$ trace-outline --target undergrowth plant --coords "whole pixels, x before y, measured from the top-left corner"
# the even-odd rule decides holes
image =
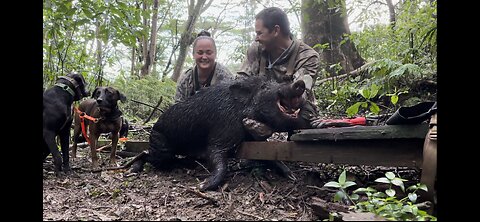
[[[345,190],[349,187],[356,185],[355,182],[346,180],[346,171],[344,169],[337,181],[332,181],[325,184],[324,187],[331,187],[339,189],[334,196],[334,202],[352,203],[356,211],[363,212],[370,212],[383,217],[389,220],[396,220],[413,221],[411,220],[424,221],[428,220],[436,222],[437,218],[429,214],[425,211],[419,209],[416,203],[418,196],[417,191],[422,190],[426,192],[427,188],[426,185],[418,183],[405,189],[403,181],[408,181],[396,176],[394,173],[390,172],[385,173],[385,177],[378,178],[374,182],[389,184],[389,188],[385,192],[379,191],[371,187],[355,189],[351,195]],[[399,186],[403,192],[408,191],[408,195],[404,198],[398,199],[393,186]],[[360,201],[360,194],[364,194],[367,198],[364,200]]]

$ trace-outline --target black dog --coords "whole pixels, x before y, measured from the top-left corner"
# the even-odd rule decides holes
[[[43,95],[43,160],[52,152],[55,168],[55,172],[58,177],[62,174],[62,165],[64,173],[70,171],[69,160],[69,155],[70,127],[72,123],[72,105],[73,101],[77,101],[84,97],[89,96],[89,93],[86,89],[86,83],[82,75],[73,73],[66,76],[60,76],[54,86],[46,90]],[[62,156],[57,147],[55,138],[58,134],[61,146]]]
[[[97,144],[100,134],[105,133],[112,133],[112,146],[110,158],[110,164],[116,165],[116,161],[115,157],[117,144],[122,124],[122,113],[118,108],[117,101],[126,102],[126,96],[121,93],[112,87],[97,87],[92,94],[92,99],[88,99],[81,102],[78,108],[79,112],[75,112],[75,121],[72,152],[72,157],[75,158],[76,154],[78,137],[82,131],[81,126],[81,115],[85,114],[97,119],[99,121],[95,122],[84,118],[85,132],[88,128],[92,160],[92,168],[98,168]]]

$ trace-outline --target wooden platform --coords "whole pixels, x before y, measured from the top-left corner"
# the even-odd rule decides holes
[[[334,163],[359,165],[398,166],[421,167],[422,161],[422,154],[425,137],[428,131],[428,124],[421,125],[383,126],[362,126],[335,128],[301,130],[291,136],[292,141],[284,142],[244,142],[237,151],[236,157],[245,159],[296,161],[327,163]],[[138,153],[148,148],[148,141],[127,141],[125,145],[125,151],[134,153]]]
[[[428,124],[421,125],[383,126],[362,126],[335,128],[302,130],[290,137],[292,141],[286,142],[244,142],[237,152],[237,158],[253,159],[316,162],[323,163],[335,163],[359,165],[400,166],[421,167],[423,147],[425,136],[428,131]]]

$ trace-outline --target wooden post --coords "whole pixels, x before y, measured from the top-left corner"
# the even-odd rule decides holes
[[[428,189],[428,191],[423,199],[430,201],[435,205],[436,203],[436,194],[434,184],[435,184],[437,168],[437,115],[436,113],[431,117],[430,124],[430,129],[425,139],[423,150],[423,161],[422,168],[421,181],[420,182],[426,185]]]

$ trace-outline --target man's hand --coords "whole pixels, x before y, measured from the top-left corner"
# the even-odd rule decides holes
[[[257,121],[252,119],[246,118],[245,117],[242,121],[245,129],[253,136],[255,140],[259,141],[263,141],[270,137],[273,133],[273,130],[268,126],[263,123]]]

